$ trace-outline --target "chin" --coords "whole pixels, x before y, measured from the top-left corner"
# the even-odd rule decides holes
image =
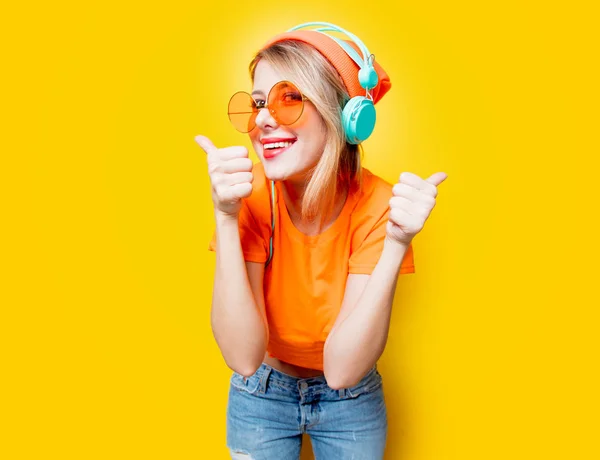
[[[291,180],[295,182],[299,181],[306,180],[308,173],[314,165],[298,164],[297,159],[293,154],[286,157],[286,153],[284,153],[278,158],[274,158],[266,159],[259,155],[258,156],[263,166],[265,175],[268,180],[279,181]]]
[[[303,171],[293,170],[288,170],[284,171],[273,168],[269,168],[268,166],[264,168],[265,174],[268,180],[279,181],[290,181],[296,183],[303,183],[307,182],[309,178],[307,172]]]
[[[274,167],[270,167],[270,165],[264,163],[263,162],[265,175],[268,180],[278,181],[282,181],[288,179],[290,175]]]

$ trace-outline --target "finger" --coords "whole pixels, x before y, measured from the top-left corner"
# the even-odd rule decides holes
[[[404,184],[395,184],[393,191],[393,197],[402,197],[410,201],[413,206],[417,206],[420,208],[433,208],[436,203],[436,198],[426,192],[420,191],[413,188]]]
[[[420,195],[426,200],[430,198],[431,202],[426,202],[422,201],[418,202],[413,202],[403,197],[392,197],[390,200],[390,209],[400,209],[404,211],[408,214],[422,219],[427,219],[435,205],[435,199],[426,195],[422,194]]]
[[[423,222],[421,218],[410,214],[403,210],[404,209],[391,209],[390,214],[389,221],[393,224],[401,228],[405,233],[410,234],[415,234],[420,231],[423,227]]]
[[[246,198],[250,196],[253,190],[252,184],[250,183],[240,183],[242,184],[237,184],[232,186],[232,189],[236,196],[240,198]]]
[[[219,196],[220,200],[226,202],[234,202],[240,199],[245,198],[251,195],[252,191],[252,184],[247,182],[243,183],[237,184],[227,187],[225,187],[220,191]]]
[[[399,182],[404,183],[413,187],[417,190],[424,192],[435,197],[437,196],[437,190],[434,184],[427,182],[417,175],[409,172],[404,172],[400,175]]]
[[[415,202],[419,200],[419,190],[412,186],[405,183],[397,183],[392,187],[392,192],[394,196],[401,196],[411,201]]]
[[[246,158],[249,156],[247,148],[242,146],[233,146],[231,147],[226,147],[219,150],[219,158],[222,160],[231,160],[237,158]]]
[[[235,158],[230,160],[222,162],[222,163],[220,168],[222,172],[226,173],[247,172],[251,172],[253,168],[253,163],[251,159],[247,158]]]
[[[402,196],[394,196],[389,200],[390,210],[397,209],[401,209],[410,214],[414,214],[415,210],[415,204],[408,199]]]
[[[237,184],[246,183],[251,183],[253,180],[253,174],[250,172],[238,172],[234,173],[225,175],[224,182],[228,185],[232,186]]]
[[[426,181],[427,182],[437,187],[440,184],[449,176],[446,173],[442,172],[437,172],[429,177]]]
[[[390,210],[389,221],[398,226],[405,227],[411,223],[415,218],[405,210],[400,208],[394,208]]]
[[[205,152],[208,155],[216,153],[219,149],[214,145],[210,139],[202,135],[196,135],[195,140],[199,145]]]

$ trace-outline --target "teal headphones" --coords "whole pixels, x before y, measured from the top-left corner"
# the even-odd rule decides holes
[[[365,96],[354,96],[344,106],[342,110],[342,124],[344,129],[346,140],[349,144],[359,144],[368,138],[373,131],[376,120],[375,106],[370,91],[378,85],[378,76],[373,65],[374,57],[360,39],[349,32],[333,24],[325,22],[311,22],[298,25],[288,30],[289,32],[308,27],[318,26],[318,28],[311,29],[326,35],[338,43],[359,67],[358,78],[361,87],[365,89]],[[271,233],[269,244],[269,255],[266,263],[267,267],[271,261],[273,254],[273,235],[275,227],[275,217],[276,205],[274,181],[271,181],[271,208],[272,212]],[[351,39],[360,49],[362,56],[346,42],[330,34],[325,33],[329,31],[341,32]]]
[[[333,24],[325,22],[311,22],[298,25],[288,30],[289,32],[308,27],[319,26],[315,31],[323,33],[338,43],[359,67],[358,78],[361,87],[365,89],[365,96],[356,96],[350,99],[345,105],[342,112],[342,122],[346,137],[346,141],[351,144],[359,144],[368,138],[373,131],[376,120],[376,114],[372,96],[370,91],[377,86],[378,76],[373,65],[374,57],[360,39],[353,34]],[[341,32],[351,39],[361,51],[362,57],[348,43],[330,34],[326,34],[327,31]]]

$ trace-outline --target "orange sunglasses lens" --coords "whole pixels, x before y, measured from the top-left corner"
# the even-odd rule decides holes
[[[280,125],[291,125],[299,119],[303,111],[304,106],[303,97],[299,91],[292,83],[283,81],[277,84],[271,89],[268,99],[268,104],[271,113]]]
[[[249,133],[255,126],[255,120],[258,113],[255,103],[251,95],[245,92],[236,92],[231,98],[229,103],[228,112],[229,118],[234,127],[239,131],[243,133]]]

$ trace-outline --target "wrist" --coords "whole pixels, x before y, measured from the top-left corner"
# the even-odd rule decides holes
[[[239,214],[233,214],[235,215],[227,214],[223,213],[219,211],[215,211],[214,215],[217,226],[228,225],[235,225],[237,228],[238,222]]]
[[[396,260],[400,264],[402,261],[406,252],[407,252],[410,242],[400,242],[396,240],[390,238],[386,236],[384,241],[384,245],[383,252],[387,254],[392,260]]]

